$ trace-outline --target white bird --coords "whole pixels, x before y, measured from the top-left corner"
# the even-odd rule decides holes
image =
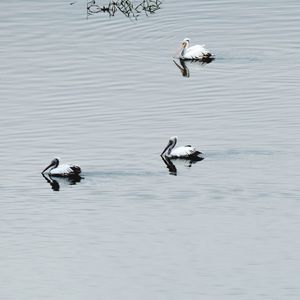
[[[191,47],[189,47],[190,43],[190,39],[188,38],[186,38],[182,41],[181,46],[182,47],[179,56],[179,58],[186,60],[200,60],[211,59],[213,55],[210,51],[205,48],[205,45],[195,45]]]
[[[165,156],[169,158],[174,158],[193,159],[202,159],[204,158],[198,155],[204,154],[193,147],[189,145],[178,147],[174,149],[175,146],[177,142],[177,136],[172,136],[174,137],[170,137],[169,141],[166,147],[162,153],[161,154],[162,157]]]
[[[44,172],[50,168],[48,174],[54,176],[60,176],[64,177],[77,176],[81,173],[81,169],[79,166],[75,165],[71,165],[67,164],[59,165],[59,160],[58,158],[54,158],[51,162],[42,172],[43,175],[44,173]]]

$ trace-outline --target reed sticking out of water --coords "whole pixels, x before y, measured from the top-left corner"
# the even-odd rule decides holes
[[[143,11],[148,17],[149,14],[153,14],[159,9],[162,2],[159,0],[144,0],[137,5],[133,2],[135,1],[125,0],[111,1],[106,5],[101,5],[96,3],[96,0],[92,0],[87,2],[87,15],[91,15],[102,12],[107,13],[111,16],[115,16],[116,12],[119,11],[127,17],[137,19]]]

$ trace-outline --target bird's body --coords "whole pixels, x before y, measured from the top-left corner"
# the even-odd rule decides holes
[[[169,138],[169,143],[161,154],[161,156],[165,156],[171,159],[181,158],[184,159],[199,159],[199,157],[202,153],[190,145],[182,146],[175,148],[174,148],[177,142],[177,138],[176,136]]]
[[[187,146],[181,146],[176,148],[172,150],[171,151],[169,157],[172,158],[188,158],[192,156],[200,154],[200,152],[195,149],[195,148],[190,145],[185,145]]]
[[[81,173],[81,169],[79,166],[70,164],[65,164],[59,165],[59,160],[60,159],[56,158],[51,161],[50,165],[43,170],[42,174],[48,169],[50,168],[48,174],[52,176],[60,176],[64,177],[77,176]]]
[[[50,176],[51,175],[58,176],[65,176],[76,175],[81,173],[80,167],[75,165],[62,164],[55,168],[49,171]]]
[[[211,58],[213,55],[209,50],[205,48],[205,45],[195,45],[190,47],[190,40],[189,38],[185,38],[182,42],[181,44],[182,48],[180,52],[179,58],[181,59],[188,60],[201,60]]]

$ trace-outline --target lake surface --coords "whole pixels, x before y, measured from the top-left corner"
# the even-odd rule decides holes
[[[119,11],[110,17],[106,11],[87,16],[86,1],[28,1],[14,0],[0,3],[0,127],[2,176],[0,183],[0,298],[4,300],[51,299],[55,300],[106,299],[299,299],[300,253],[300,194],[299,190],[300,134],[300,65],[299,54],[300,2],[295,0],[279,1],[234,1],[164,0],[154,14],[128,18]],[[176,172],[170,172],[159,155],[172,135],[177,135],[179,145],[192,144],[205,153],[205,159],[195,164],[175,161]],[[217,57],[210,64],[186,63],[185,77],[172,60],[180,41],[188,36],[192,43],[204,43]],[[41,177],[41,172],[56,155],[63,161],[81,165],[84,179],[79,182]]]

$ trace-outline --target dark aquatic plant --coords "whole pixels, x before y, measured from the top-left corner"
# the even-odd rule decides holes
[[[87,2],[87,15],[92,15],[98,13],[106,13],[110,16],[114,16],[119,11],[125,15],[126,17],[131,18],[137,19],[144,12],[147,16],[150,14],[154,14],[160,7],[162,3],[160,0],[145,0],[136,2],[136,1],[127,0],[123,0],[111,1],[105,5],[96,4],[96,0],[92,0]]]

